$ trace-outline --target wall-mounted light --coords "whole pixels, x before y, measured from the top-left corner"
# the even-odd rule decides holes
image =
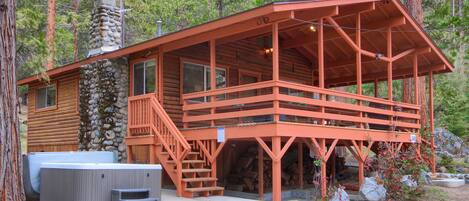
[[[273,48],[264,48],[264,52],[266,55],[274,53],[273,52]]]
[[[384,57],[384,55],[380,53],[376,53],[375,57],[377,61],[378,60],[381,60],[382,57]]]
[[[312,24],[309,28],[310,31],[315,32],[316,32],[316,27],[313,25]]]

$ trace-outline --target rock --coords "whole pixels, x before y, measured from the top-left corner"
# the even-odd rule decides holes
[[[412,179],[410,175],[405,175],[401,178],[400,182],[401,182],[405,185],[411,188],[413,188],[417,187],[417,182]]]
[[[386,190],[383,185],[379,185],[376,180],[375,178],[367,177],[366,177],[364,182],[360,188],[360,194],[366,199],[372,201],[384,201],[386,198]]]
[[[120,145],[119,143],[118,150],[120,152],[124,152],[126,148],[125,144],[121,143]]]
[[[113,143],[113,141],[111,140],[106,140],[101,144],[106,145],[112,145]]]
[[[341,188],[338,188],[337,191],[336,191],[331,199],[328,200],[330,201],[348,201],[350,200],[349,196],[345,190]]]
[[[106,139],[114,139],[116,136],[114,132],[112,131],[108,131],[110,130],[106,131],[105,136],[106,134]]]
[[[446,167],[442,166],[440,167],[439,168],[439,172],[444,173],[448,172]]]
[[[104,124],[103,127],[104,129],[108,129],[112,126],[109,124]]]
[[[423,184],[430,185],[432,184],[432,181],[430,173],[423,171],[421,171],[420,174],[420,181],[422,181],[425,183]]]
[[[434,133],[435,139],[435,144],[437,148],[437,154],[440,155],[444,155],[460,157],[467,158],[469,155],[469,147],[467,147],[462,139],[445,129],[441,128],[436,128]]]

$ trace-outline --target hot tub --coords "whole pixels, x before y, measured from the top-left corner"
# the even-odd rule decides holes
[[[40,178],[40,201],[51,201],[111,201],[111,193],[113,189],[149,189],[149,197],[154,198],[159,201],[161,200],[161,165],[118,164],[116,163],[44,163],[41,165]]]

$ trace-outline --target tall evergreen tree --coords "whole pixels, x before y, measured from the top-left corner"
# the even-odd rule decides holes
[[[55,45],[54,41],[55,39],[55,33],[56,9],[56,1],[54,0],[48,0],[48,7],[47,28],[47,32],[46,39],[48,50],[48,54],[46,66],[47,69],[52,69],[54,66]]]
[[[15,68],[16,46],[15,42],[16,32],[16,0],[2,0],[0,3],[0,88],[0,200],[5,201],[20,201],[25,200],[22,178],[22,168],[21,151],[18,112],[18,103]]]

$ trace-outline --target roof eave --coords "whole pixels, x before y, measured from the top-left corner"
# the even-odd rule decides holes
[[[434,42],[426,32],[419,24],[410,14],[401,2],[397,0],[392,0],[392,1],[399,11],[403,14],[407,21],[408,22],[416,29],[418,34],[429,44],[433,52],[435,52],[440,58],[443,62],[445,66],[445,70],[448,69],[449,71],[447,72],[453,72],[454,68],[452,64],[441,50]]]

